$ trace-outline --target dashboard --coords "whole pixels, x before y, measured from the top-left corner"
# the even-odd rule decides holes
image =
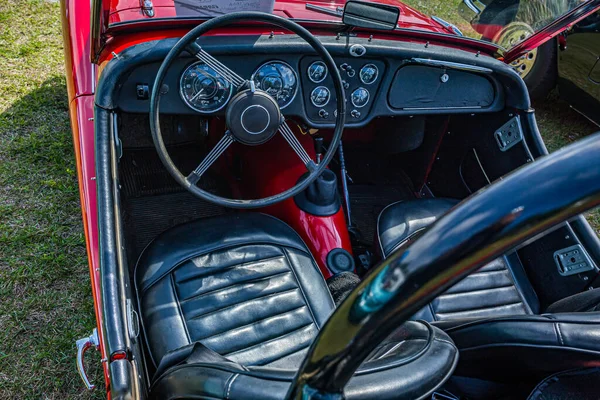
[[[361,126],[376,118],[388,116],[445,113],[495,112],[504,108],[503,89],[491,69],[477,66],[421,57],[396,58],[370,54],[369,47],[354,44],[342,55],[332,54],[341,76],[347,104],[346,125]],[[309,126],[317,128],[333,126],[336,115],[336,96],[331,72],[318,56],[294,53],[220,54],[216,51],[211,54],[243,78],[252,80],[255,86],[275,98],[285,117],[300,117]],[[186,53],[176,60],[167,72],[161,91],[160,112],[168,114],[198,114],[221,116],[225,114],[226,106],[234,93],[234,88],[221,74]],[[149,106],[149,96],[160,62],[155,62],[135,67],[122,84],[119,108],[124,112],[147,113]]]

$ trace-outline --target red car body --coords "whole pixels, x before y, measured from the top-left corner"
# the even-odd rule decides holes
[[[139,0],[102,0],[99,16],[91,9],[90,0],[61,0],[61,12],[65,50],[66,79],[85,235],[99,340],[99,344],[107,389],[111,385],[106,361],[127,357],[125,354],[107,354],[104,347],[103,334],[103,310],[100,283],[97,195],[95,176],[94,94],[97,81],[106,63],[125,49],[139,43],[171,37],[180,37],[201,20],[175,20],[175,6],[173,0],[153,0],[154,17],[144,16]],[[399,7],[401,11],[397,30],[379,34],[401,41],[438,42],[487,56],[499,58],[503,56],[496,46],[456,35],[451,29],[412,8],[393,0],[383,0],[379,2]],[[336,35],[335,31],[328,23],[333,17],[306,9],[305,2],[293,0],[276,0],[274,13],[281,16],[307,21],[300,23],[321,35]],[[335,231],[329,228],[330,224],[345,223],[341,212],[329,219],[312,219],[308,214],[295,217],[303,227],[294,227],[309,237]],[[535,35],[519,45],[519,51],[536,47],[556,34],[559,27],[568,21],[561,21],[547,29],[541,37]],[[323,260],[329,249],[337,247],[350,248],[349,238],[326,234],[327,249],[311,248],[318,261],[318,254]],[[258,26],[254,27],[235,27],[212,32],[220,35],[237,34],[268,34],[271,30]],[[312,2],[332,9],[345,4],[344,0]],[[278,214],[301,211],[286,210],[286,202],[273,206],[280,207]],[[504,55],[509,62],[515,53]],[[99,24],[99,36],[92,29]],[[369,35],[360,31],[359,35]]]

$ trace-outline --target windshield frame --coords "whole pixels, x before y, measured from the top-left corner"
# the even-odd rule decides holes
[[[600,8],[600,0],[587,0],[533,34],[522,42],[509,49],[504,48],[494,43],[475,38],[403,27],[398,27],[392,31],[383,31],[360,29],[349,27],[343,24],[340,17],[331,15],[327,18],[316,20],[311,20],[287,17],[297,23],[309,29],[323,29],[338,32],[354,32],[358,31],[376,33],[378,37],[405,37],[447,43],[480,51],[509,63],[528,51],[537,47],[556,36],[570,24],[573,24]],[[182,28],[192,27],[215,17],[197,16],[181,16],[126,20],[121,22],[114,22],[109,24],[110,3],[105,0],[91,0],[91,45],[90,58],[92,62],[97,63],[108,37],[125,33],[129,30],[148,30]],[[332,2],[326,5],[337,5]]]
[[[349,35],[366,35],[377,34],[377,38],[394,40],[402,38],[422,40],[426,43],[431,42],[442,44],[448,44],[486,54],[496,58],[504,56],[505,52],[501,47],[491,43],[463,36],[432,32],[417,29],[399,28],[388,31],[373,30],[349,27],[340,21],[292,19],[291,20],[310,30],[315,29],[330,31],[334,34]],[[91,59],[93,63],[97,63],[106,45],[106,38],[118,36],[133,32],[156,30],[170,30],[191,28],[214,17],[209,18],[203,17],[178,17],[174,18],[155,18],[144,20],[135,20],[109,24],[105,22],[103,30],[98,30],[96,34],[92,33]],[[264,26],[264,24],[239,24],[234,26],[238,28]],[[101,4],[101,0],[93,0]],[[102,24],[98,24],[96,28],[100,28]]]

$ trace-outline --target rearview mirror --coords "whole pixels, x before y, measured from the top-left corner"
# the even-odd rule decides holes
[[[393,30],[396,28],[400,12],[398,7],[362,1],[351,1],[346,2],[342,19],[344,24],[351,26],[371,29],[388,30]]]

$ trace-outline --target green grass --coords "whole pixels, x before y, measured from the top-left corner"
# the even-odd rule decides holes
[[[92,395],[85,391],[75,369],[75,339],[89,333],[95,325],[82,227],[65,84],[61,30],[58,4],[41,1],[0,0],[0,399],[52,399],[101,398],[101,390]],[[566,104],[555,98],[537,106],[539,124],[551,151],[595,131],[595,127],[570,109]],[[589,215],[596,231],[600,231],[600,213]],[[101,386],[102,378],[97,367],[92,376]],[[99,365],[99,357],[92,351],[91,365]],[[443,16],[443,10],[436,14]]]
[[[468,37],[479,39],[482,36],[472,28],[469,22],[462,18],[458,12],[458,7],[460,3],[460,0],[452,1],[428,0],[399,0],[403,3],[426,15],[439,17],[459,28],[464,35]]]
[[[91,332],[95,324],[83,233],[66,93],[59,4],[40,1],[1,0],[0,6],[0,399],[50,399],[93,398],[84,389],[75,369],[75,339]],[[101,376],[95,370],[94,378],[100,383]],[[98,365],[98,355],[94,359]]]

